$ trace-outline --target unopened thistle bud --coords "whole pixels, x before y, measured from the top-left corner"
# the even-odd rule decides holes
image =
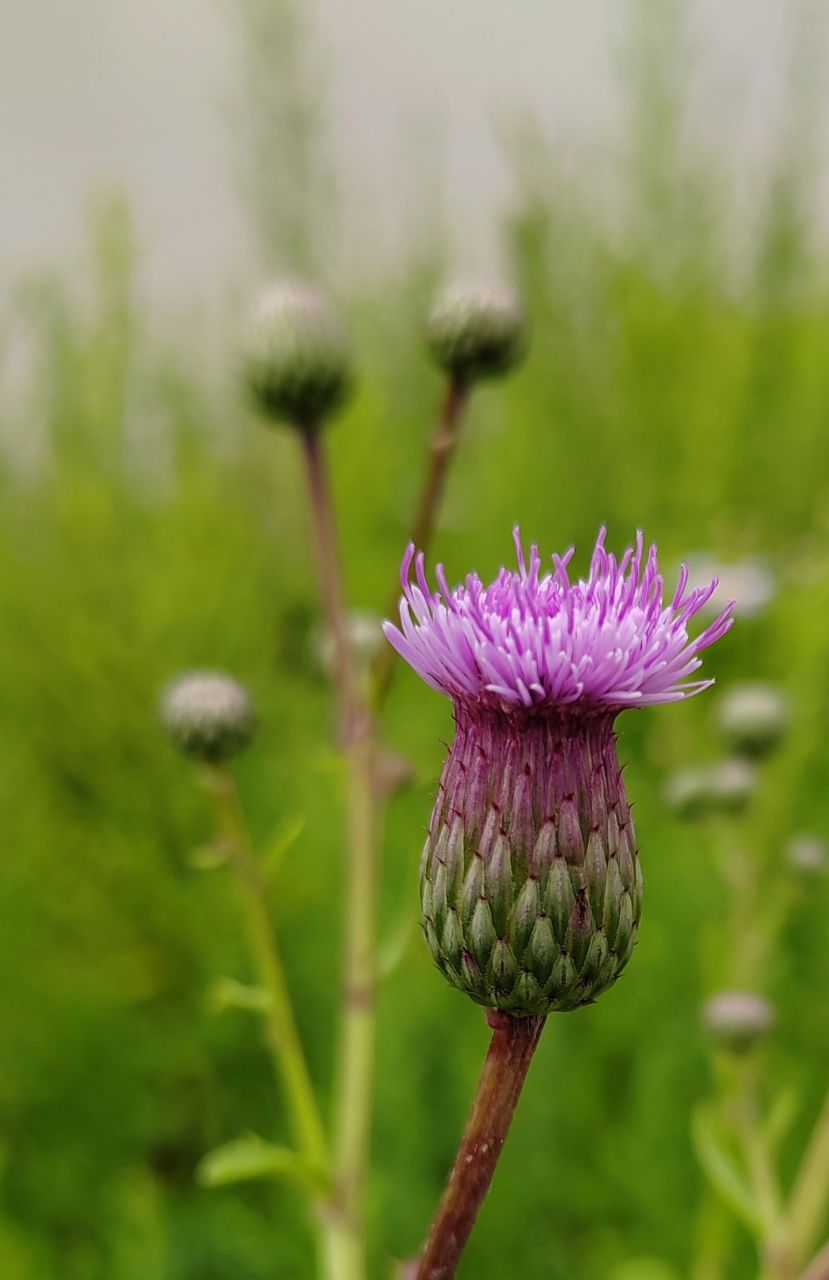
[[[452,376],[466,382],[503,375],[516,365],[523,355],[527,344],[527,325],[520,303],[511,291],[499,287],[454,285],[439,298],[430,316],[427,329],[428,346],[437,364]]]
[[[248,385],[260,409],[270,418],[307,429],[316,427],[342,404],[350,389],[352,377],[351,359],[346,337],[328,300],[311,287],[299,284],[281,283],[272,286],[262,297],[250,324],[245,352],[245,371]]]
[[[781,743],[790,722],[790,704],[785,694],[774,686],[758,683],[746,683],[731,687],[720,701],[718,708],[718,724],[724,736],[734,750],[755,757],[762,757],[775,749]]]
[[[216,671],[197,671],[182,675],[172,682],[163,693],[161,707],[162,720],[172,741],[183,752],[207,763],[215,764],[227,759],[246,746],[255,732],[256,720],[253,705],[245,688],[231,676]]]
[[[665,791],[666,802],[683,818],[691,820],[721,815],[737,815],[745,809],[757,790],[758,776],[755,767],[747,760],[736,758],[709,765],[690,766],[679,769],[669,778]]]
[[[829,849],[825,841],[816,835],[799,834],[791,838],[785,850],[788,865],[805,879],[816,879],[824,875],[829,867]]]
[[[424,930],[436,964],[448,980],[481,1004],[520,1016],[569,1010],[588,1003],[613,984],[628,962],[636,939],[642,900],[642,880],[633,825],[616,749],[615,721],[621,710],[681,700],[712,682],[689,679],[700,666],[699,652],[723,635],[731,623],[728,609],[694,640],[686,626],[709,597],[713,586],[687,593],[684,569],[674,598],[665,604],[654,546],[646,556],[642,539],[618,561],[605,550],[603,530],[598,539],[587,580],[571,582],[566,569],[572,553],[553,559],[553,571],[542,576],[538,549],[532,546],[528,565],[516,530],[519,572],[502,571],[489,587],[473,574],[452,591],[439,565],[435,592],[426,581],[422,556],[409,549],[403,562],[400,628],[386,623],[388,640],[424,680],[453,699],[456,735],[443,771],[422,860],[422,913]]]
[[[703,1024],[716,1044],[733,1052],[745,1052],[771,1032],[776,1022],[775,1009],[768,1000],[754,992],[737,990],[721,992],[707,1001],[702,1012]]]

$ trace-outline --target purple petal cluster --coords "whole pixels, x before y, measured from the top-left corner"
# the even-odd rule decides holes
[[[437,591],[427,584],[423,556],[410,544],[403,561],[400,627],[386,622],[384,632],[396,650],[428,684],[461,703],[477,703],[504,710],[558,708],[614,711],[682,700],[708,687],[713,681],[690,679],[701,665],[700,652],[720,638],[732,624],[732,603],[694,639],[689,636],[688,624],[713,596],[718,580],[688,591],[688,569],[683,564],[674,596],[666,603],[655,545],[646,552],[642,533],[619,560],[605,549],[606,530],[600,530],[587,578],[572,582],[566,572],[574,550],[552,558],[553,571],[542,575],[538,546],[532,545],[527,563],[518,529],[514,530],[518,571],[503,569],[488,587],[473,573],[455,590],[449,588],[442,565],[436,568]]]

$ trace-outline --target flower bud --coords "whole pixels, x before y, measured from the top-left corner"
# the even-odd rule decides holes
[[[756,793],[759,781],[756,768],[748,761],[740,758],[734,758],[719,763],[712,769],[714,806],[719,812],[736,815],[743,812]]]
[[[216,671],[199,671],[182,675],[168,685],[162,696],[161,713],[164,726],[175,745],[183,752],[207,763],[218,763],[232,756],[246,746],[253,736],[256,725],[254,708],[246,689],[231,676]]]
[[[711,811],[714,795],[712,779],[713,770],[708,766],[688,766],[678,769],[669,776],[665,789],[665,803],[681,817],[689,820],[705,816]]]
[[[502,375],[511,369],[523,356],[527,343],[527,326],[521,306],[516,296],[509,290],[490,286],[470,286],[455,285],[449,288],[439,299],[433,309],[427,325],[427,344],[438,365],[453,377],[467,381]]]
[[[749,761],[737,758],[710,765],[689,766],[679,769],[669,778],[665,791],[666,802],[680,817],[691,820],[722,814],[733,815],[743,811],[755,793],[758,783],[757,771]]]
[[[718,708],[718,724],[724,736],[734,750],[756,757],[763,757],[779,745],[788,727],[790,719],[790,704],[785,694],[774,686],[758,683],[746,683],[732,687],[721,699]]]
[[[304,428],[316,427],[342,404],[350,389],[352,377],[351,359],[345,335],[333,310],[325,297],[307,285],[280,283],[274,285],[262,296],[249,327],[245,353],[245,370],[247,382],[259,407],[269,418]]]
[[[703,1007],[702,1018],[704,1026],[718,1046],[734,1052],[744,1052],[771,1032],[776,1022],[776,1014],[772,1004],[758,993],[737,990],[720,992],[707,1001]]]
[[[788,865],[805,879],[817,879],[825,873],[829,864],[829,849],[825,841],[816,835],[806,834],[799,834],[792,837],[786,847],[785,854]]]

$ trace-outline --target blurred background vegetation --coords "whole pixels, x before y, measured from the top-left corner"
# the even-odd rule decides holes
[[[302,1216],[290,1188],[200,1189],[192,1175],[203,1152],[247,1129],[279,1135],[283,1122],[254,1019],[241,1012],[211,1013],[207,993],[217,975],[250,976],[224,876],[193,871],[187,854],[210,835],[209,812],[189,770],[162,738],[155,715],[160,685],[183,666],[223,666],[250,685],[261,711],[261,735],[237,769],[256,840],[264,853],[295,818],[305,827],[273,881],[273,904],[315,1076],[329,1087],[331,1021],[337,996],[341,863],[338,783],[328,744],[332,707],[312,642],[318,623],[307,518],[294,442],[255,425],[234,384],[234,299],[218,336],[193,343],[198,316],[158,327],[141,303],[136,231],[125,203],[113,195],[93,205],[85,280],[41,273],[4,284],[0,354],[4,451],[0,460],[0,800],[4,834],[0,873],[0,1274],[7,1280],[254,1280],[312,1275]],[[452,579],[473,566],[488,574],[510,555],[512,522],[550,549],[576,542],[582,567],[600,521],[620,546],[642,525],[669,565],[691,552],[733,563],[759,556],[776,585],[769,608],[741,622],[707,662],[719,681],[762,677],[784,686],[796,703],[794,732],[765,775],[753,836],[773,849],[795,828],[829,833],[829,279],[813,233],[809,93],[794,91],[776,169],[749,219],[733,227],[718,177],[682,150],[668,28],[637,27],[628,77],[634,121],[621,218],[609,229],[586,184],[564,182],[542,140],[524,127],[508,139],[521,198],[503,229],[504,254],[525,298],[535,334],[528,363],[504,385],[477,393],[451,483],[438,549]],[[561,1280],[677,1280],[690,1274],[704,1190],[689,1138],[689,1112],[710,1086],[698,1005],[720,979],[723,900],[704,835],[677,823],[662,799],[667,768],[716,751],[710,694],[685,707],[621,722],[648,888],[641,941],[626,977],[596,1007],[551,1020],[462,1275],[483,1280],[517,1274]],[[342,298],[363,374],[357,396],[329,437],[352,604],[382,608],[406,538],[440,383],[421,350],[422,315],[450,257],[437,239],[398,263],[390,278]],[[449,1165],[487,1037],[479,1012],[439,980],[418,938],[382,990],[372,1207],[375,1260],[416,1250]],[[329,188],[312,87],[293,72],[302,29],[287,8],[242,0],[239,30],[249,54],[239,159],[263,269],[324,269]],[[829,885],[809,894],[776,956],[767,991],[779,1006],[780,1027],[769,1050],[771,1078],[795,1086],[800,1106],[789,1142],[792,1160],[828,1081]],[[417,860],[450,721],[448,706],[401,670],[386,717],[389,740],[417,763],[418,783],[393,803],[386,842],[383,897],[389,934],[416,905]],[[730,1278],[755,1275],[750,1245],[736,1236]]]

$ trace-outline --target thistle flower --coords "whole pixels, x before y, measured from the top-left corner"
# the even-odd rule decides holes
[[[448,980],[481,1004],[520,1016],[572,1009],[589,1002],[614,982],[631,956],[641,913],[642,881],[632,820],[616,749],[615,719],[622,710],[681,700],[706,688],[712,681],[692,678],[701,665],[700,652],[723,635],[730,625],[729,607],[694,640],[687,627],[717,585],[688,592],[684,567],[674,596],[666,604],[654,546],[646,554],[641,534],[620,561],[604,549],[605,531],[599,534],[587,580],[571,581],[566,570],[573,551],[552,558],[553,571],[542,576],[538,548],[532,546],[528,564],[516,529],[517,573],[503,569],[489,587],[473,574],[453,591],[439,565],[435,592],[426,581],[423,558],[410,546],[403,561],[400,627],[386,623],[387,639],[427,684],[453,699],[456,734],[445,765],[422,859],[422,921],[434,959]]]
[[[171,682],[163,692],[161,703],[161,718],[171,739],[180,750],[207,763],[217,764],[235,754],[248,744],[255,732],[256,720],[253,704],[245,688],[231,676],[215,671],[195,671],[183,675]]]
[[[705,1028],[717,1044],[734,1052],[744,1052],[771,1032],[776,1022],[775,1010],[770,1002],[755,992],[739,990],[721,992],[709,999],[703,1007],[702,1018]]]
[[[268,417],[304,428],[315,427],[340,406],[350,390],[352,372],[350,355],[345,335],[328,300],[309,285],[277,282],[262,296],[250,324],[245,350],[245,371],[248,384],[258,405]]]
[[[527,339],[526,321],[519,301],[510,290],[489,285],[466,285],[456,284],[449,287],[436,303],[428,321],[427,342],[434,359],[449,374],[464,381],[499,376],[505,373],[519,361],[525,350]]]

